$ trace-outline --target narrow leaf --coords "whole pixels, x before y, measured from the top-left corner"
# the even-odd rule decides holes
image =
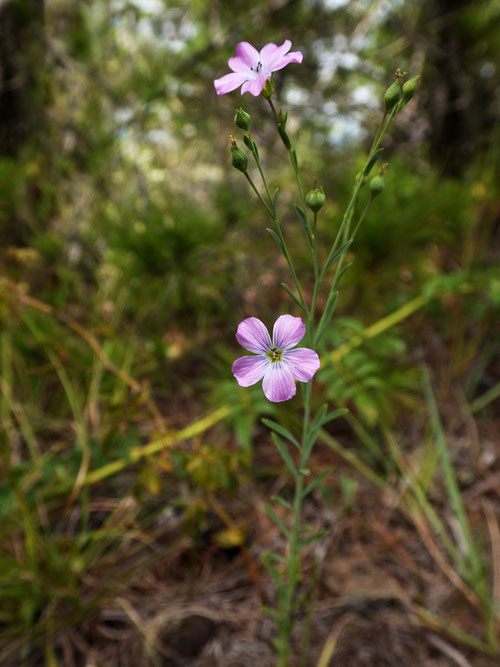
[[[285,428],[279,424],[267,418],[263,418],[262,422],[272,430],[281,435],[287,439],[298,448],[300,449],[300,445],[296,438]]]
[[[298,472],[296,467],[287,448],[277,435],[273,432],[271,435],[285,463],[294,477],[296,480],[298,476]]]
[[[279,570],[276,565],[264,556],[262,560],[264,565],[266,569],[271,575],[273,579],[278,590],[282,589],[282,585],[281,578]]]
[[[287,293],[304,312],[306,312],[303,305],[301,303],[298,298],[288,286],[286,283],[282,282],[281,281],[281,285],[283,288]]]
[[[286,131],[282,125],[278,125],[278,131],[283,142],[287,150],[291,150],[291,144],[290,140]]]
[[[315,343],[317,344],[319,342],[331,319],[335,308],[338,297],[338,292],[335,292],[333,297],[329,301],[321,319],[318,329]]]
[[[311,424],[311,429],[315,428],[317,425],[321,426],[325,417],[327,413],[328,406],[327,402],[321,406],[321,407],[316,414]]]
[[[283,245],[279,237],[274,230],[270,229],[271,228],[266,228],[267,230],[271,235],[277,244],[283,254],[284,254],[284,250]]]
[[[353,263],[349,263],[341,270],[335,282],[334,289],[336,289],[338,284],[339,284],[340,280],[344,274],[350,267],[352,264]]]
[[[261,609],[263,613],[264,613],[272,618],[277,621],[280,619],[278,612],[269,607],[265,605],[261,605],[260,609]]]
[[[304,490],[302,496],[304,498],[312,492],[323,480],[327,476],[335,469],[331,466],[318,475]]]
[[[300,541],[300,547],[303,547],[308,545],[314,541],[320,539],[326,535],[327,535],[329,531],[327,530],[321,530],[304,539]]]
[[[286,558],[283,556],[274,552],[267,552],[264,557],[264,559],[268,560],[269,562],[274,561],[280,563],[286,563]]]
[[[322,426],[330,421],[339,417],[348,412],[348,410],[344,408],[341,408],[326,415],[320,420],[316,418],[313,423],[308,433],[306,443],[306,454],[309,455],[319,435],[320,430]]]
[[[272,501],[276,502],[284,507],[289,510],[292,511],[292,505],[282,497],[275,495],[274,494],[271,498]]]
[[[340,417],[344,415],[350,411],[346,408],[341,408],[327,414],[321,424],[322,425],[323,425]]]
[[[272,205],[273,203],[273,208],[274,218],[276,219],[278,218],[277,203],[277,198],[279,189],[277,187],[274,192]]]
[[[344,245],[335,252],[324,267],[321,273],[322,276],[325,276],[328,271],[332,266],[347,250],[352,243],[353,239],[347,241]]]
[[[383,148],[379,148],[372,156],[366,166],[364,172],[364,176],[368,176],[384,149]]]
[[[310,245],[312,248],[312,239],[309,228],[307,217],[303,210],[295,204],[292,205],[304,229],[308,239]]]
[[[269,517],[274,521],[277,526],[281,531],[288,541],[290,539],[290,535],[288,530],[280,518],[272,508],[268,505],[264,503],[264,508]]]
[[[255,149],[256,148],[255,143],[248,134],[246,134],[243,136],[243,140],[248,149],[249,148],[253,153]]]

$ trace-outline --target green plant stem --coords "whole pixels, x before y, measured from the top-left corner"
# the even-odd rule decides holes
[[[368,155],[364,168],[355,185],[349,202],[346,209],[338,232],[319,278],[320,284],[326,276],[328,264],[336,251],[338,246],[341,241],[346,242],[349,237],[350,226],[356,203],[358,199],[359,193],[364,182],[364,175],[388,128],[396,112],[395,106],[387,119],[386,118],[387,114],[384,115]],[[335,309],[330,307],[336,296],[336,292],[337,284],[342,272],[344,262],[345,254],[342,254],[338,260],[323,313],[319,323],[318,330],[321,334],[328,322],[325,322],[325,317],[331,318]],[[361,216],[355,229],[355,234],[371,203],[371,198]],[[319,341],[315,339],[314,342],[316,345]]]
[[[317,229],[317,214],[315,211],[313,222],[313,234],[312,238],[313,242],[312,253],[313,259],[314,281],[314,285],[310,311],[309,324],[309,333],[311,341],[314,341],[314,321],[320,284],[319,277],[318,254]]]
[[[310,227],[306,203],[297,162],[296,155],[292,144],[287,150],[292,167],[295,176],[297,187],[299,192],[299,196],[302,208],[309,227]],[[267,98],[276,122],[279,126],[279,117],[273,102],[271,98]]]
[[[274,215],[273,211],[267,204],[258,190],[248,172],[244,172],[245,176],[258,198],[266,209],[270,216],[274,224],[276,232],[282,245],[282,251],[290,271],[304,311],[309,317],[309,311],[299,282],[283,235],[278,217]]]
[[[267,180],[265,177],[260,160],[260,157],[257,150],[253,148],[252,153],[258,169],[269,201],[270,206],[272,206],[272,199],[268,185]],[[252,145],[255,146],[255,144],[252,139]],[[247,135],[251,138],[250,133]]]
[[[352,239],[354,239],[360,226],[364,219],[370,207],[373,202],[374,198],[375,197],[371,196],[366,205],[361,215],[360,216],[355,228],[352,234]]]
[[[295,611],[295,594],[300,575],[300,535],[302,506],[304,487],[304,475],[310,453],[310,449],[307,445],[310,414],[310,404],[312,381],[303,386],[304,411],[300,463],[295,481],[294,501],[292,510],[293,516],[292,530],[290,536],[286,567],[286,575],[285,590],[282,603],[279,625],[279,667],[284,667],[288,664],[289,648],[289,639],[293,626],[293,615]]]
[[[270,106],[276,121],[277,123],[278,121],[278,114],[275,107],[271,97],[268,97],[267,100]]]
[[[292,146],[288,151],[290,159],[295,176],[300,199],[301,203],[306,219],[309,224],[309,220],[307,212],[307,207],[304,194],[297,162],[296,154]]]
[[[347,239],[348,233],[348,228],[354,208],[358,198],[359,193],[364,182],[364,174],[374,154],[378,149],[381,142],[396,112],[396,107],[394,107],[390,115],[384,114],[371,147],[364,167],[353,189],[351,197],[344,214],[341,225],[338,232],[331,249],[324,266],[326,267],[336,251],[341,239]],[[325,277],[326,273],[324,268],[320,275],[321,282]],[[339,272],[338,267],[341,261],[338,262],[336,276]],[[334,278],[332,284],[336,283]]]
[[[274,220],[274,216],[272,210],[266,202],[255,185],[252,179],[248,173],[249,172],[244,172],[244,175],[261,203],[262,203],[273,220]]]

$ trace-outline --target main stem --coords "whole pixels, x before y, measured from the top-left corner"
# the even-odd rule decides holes
[[[312,385],[311,381],[303,386],[303,400],[304,408],[300,462],[298,469],[298,476],[295,481],[294,499],[292,509],[293,519],[288,548],[288,554],[286,566],[286,583],[283,597],[280,603],[279,636],[278,647],[279,658],[278,667],[287,667],[290,650],[289,642],[294,623],[293,616],[296,610],[296,600],[295,595],[300,576],[300,546],[302,506],[304,487],[304,475],[311,449],[307,445],[310,416],[310,404]],[[314,339],[315,313],[320,283],[318,261],[317,224],[317,214],[314,213],[312,232],[312,255],[314,275],[314,286],[310,309],[306,311],[308,315],[308,334],[312,345]],[[287,148],[295,177],[301,203],[304,213],[307,217],[307,209],[299,171],[293,148]],[[276,121],[278,123],[278,115],[272,100],[267,98]]]
[[[286,586],[282,603],[279,625],[279,658],[278,667],[287,667],[290,650],[289,641],[293,626],[293,615],[295,611],[295,594],[300,575],[300,538],[301,516],[304,485],[304,470],[307,464],[308,454],[307,442],[310,416],[310,401],[312,385],[312,381],[304,385],[303,391],[304,411],[300,463],[298,470],[299,474],[296,480],[293,504],[292,508],[293,518],[292,528],[290,537],[286,570]]]

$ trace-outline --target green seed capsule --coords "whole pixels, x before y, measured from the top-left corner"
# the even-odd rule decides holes
[[[384,106],[386,111],[390,111],[399,100],[400,98],[400,89],[399,82],[395,81],[386,91],[384,97]]]
[[[318,212],[324,205],[326,201],[326,197],[324,193],[323,188],[315,188],[307,193],[305,198],[307,206],[314,212]]]
[[[385,183],[382,175],[378,174],[370,181],[370,190],[372,197],[379,195],[383,191]]]
[[[402,94],[401,107],[410,101],[416,92],[418,88],[418,83],[420,78],[420,74],[411,79],[406,82],[405,83],[402,88]]]
[[[248,172],[247,171],[248,165],[248,161],[247,154],[235,144],[231,146],[231,159],[233,167],[234,167],[244,173]]]

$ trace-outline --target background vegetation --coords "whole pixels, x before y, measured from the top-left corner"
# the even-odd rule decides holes
[[[281,539],[261,508],[264,499],[290,483],[260,417],[274,413],[293,431],[300,398],[276,406],[266,401],[260,388],[239,389],[229,369],[240,350],[233,337],[238,321],[253,314],[271,324],[277,314],[294,310],[278,285],[287,275],[265,230],[265,219],[242,178],[229,166],[228,143],[235,106],[243,105],[253,118],[253,131],[288,214],[283,226],[298,263],[308,275],[307,254],[292,210],[292,176],[265,104],[239,92],[217,98],[211,81],[225,73],[236,43],[244,39],[258,46],[290,38],[305,60],[278,73],[276,90],[296,140],[304,183],[322,182],[329,202],[320,229],[325,242],[333,238],[356,175],[381,116],[381,99],[396,69],[423,74],[419,93],[400,115],[385,144],[386,189],[374,203],[353,247],[334,326],[323,341],[316,401],[350,409],[323,437],[312,460],[317,470],[335,466],[306,506],[307,520],[330,534],[309,553],[304,574],[305,614],[298,626],[308,641],[294,649],[298,665],[496,665],[500,572],[498,403],[500,362],[497,327],[500,304],[498,170],[498,138],[500,13],[497,3],[484,0],[264,0],[223,2],[171,0],[3,0],[0,5],[0,661],[1,665],[272,665],[272,623],[260,611],[274,593],[262,570],[261,556]]]

